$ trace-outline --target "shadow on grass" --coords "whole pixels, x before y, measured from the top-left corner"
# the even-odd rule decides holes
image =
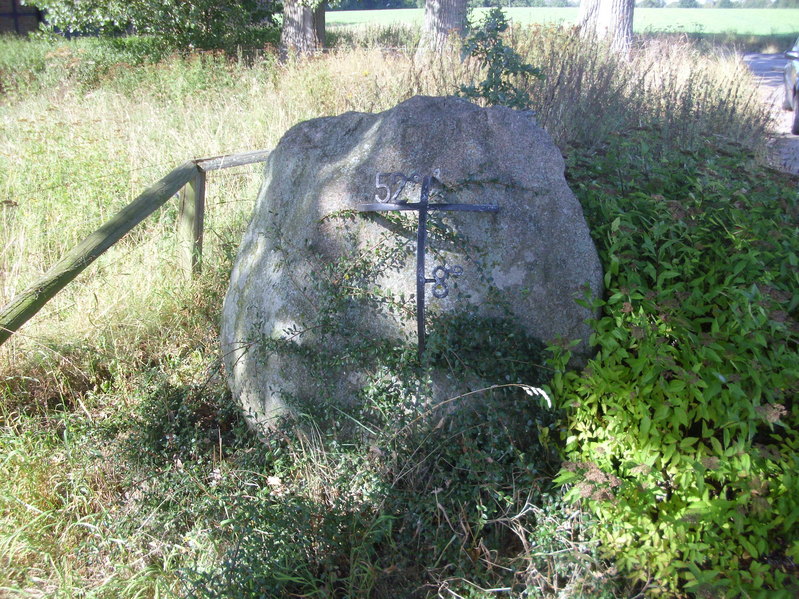
[[[180,572],[182,594],[192,597],[425,597],[445,588],[461,594],[482,586],[553,593],[581,579],[582,597],[607,597],[608,575],[588,544],[581,544],[583,525],[576,510],[561,503],[550,480],[559,467],[557,448],[540,435],[557,427],[558,415],[532,401],[522,392],[491,397],[455,412],[407,427],[358,437],[337,434],[327,415],[298,417],[279,432],[258,438],[247,429],[230,397],[162,385],[140,405],[139,426],[128,439],[128,460],[150,476],[141,503],[167,534],[195,535],[201,529],[205,545]]]

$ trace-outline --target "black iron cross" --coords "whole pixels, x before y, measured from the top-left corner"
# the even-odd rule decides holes
[[[493,205],[459,204],[447,203],[429,203],[430,190],[433,182],[440,175],[439,170],[435,169],[431,175],[423,177],[414,173],[408,176],[401,173],[376,173],[376,203],[359,204],[356,209],[363,212],[404,211],[418,211],[418,221],[416,257],[416,289],[418,352],[420,359],[425,349],[425,285],[433,284],[432,292],[434,297],[439,298],[447,297],[449,290],[446,282],[449,277],[463,275],[463,268],[459,265],[451,267],[438,265],[432,271],[432,278],[428,278],[425,273],[425,249],[427,234],[427,219],[429,211],[449,211],[498,212],[500,207]],[[421,184],[420,202],[411,203],[398,198],[408,182]],[[385,190],[385,196],[381,197],[381,190]]]

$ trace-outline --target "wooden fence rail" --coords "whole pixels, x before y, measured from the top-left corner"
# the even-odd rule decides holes
[[[19,294],[0,311],[0,346],[51,299],[95,260],[151,214],[181,190],[178,232],[181,248],[180,261],[188,277],[197,274],[201,267],[205,198],[206,172],[265,161],[269,154],[269,150],[244,153],[189,161],[178,167],[146,190],[102,226],[67,253],[39,279]]]

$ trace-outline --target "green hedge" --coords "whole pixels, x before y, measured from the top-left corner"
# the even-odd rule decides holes
[[[624,571],[670,594],[688,593],[711,597],[795,597],[799,592],[799,434],[799,409],[794,400],[799,384],[799,312],[799,242],[796,180],[750,163],[740,148],[702,155],[651,156],[645,131],[615,142],[603,153],[571,166],[572,185],[582,202],[606,270],[603,316],[594,323],[597,355],[582,372],[558,376],[551,385],[568,415],[565,464],[557,480],[571,486],[570,497],[584,502],[600,518],[602,543]],[[640,156],[637,164],[618,162],[621,156]]]

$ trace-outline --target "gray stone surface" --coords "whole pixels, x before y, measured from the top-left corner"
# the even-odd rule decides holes
[[[437,201],[500,205],[499,214],[449,213],[439,222],[457,241],[434,235],[428,244],[427,271],[442,262],[463,265],[464,272],[446,300],[434,300],[428,285],[426,300],[431,312],[473,308],[481,315],[502,315],[516,320],[527,332],[547,342],[558,338],[581,339],[577,352],[587,356],[590,312],[576,303],[574,299],[602,293],[602,269],[579,204],[564,180],[564,163],[560,152],[530,114],[499,107],[481,108],[459,98],[416,97],[380,114],[353,113],[303,122],[288,131],[269,158],[254,214],[241,244],[223,310],[221,340],[231,388],[253,422],[269,425],[297,398],[309,401],[349,401],[365,377],[351,362],[319,381],[301,351],[315,348],[329,355],[354,339],[405,339],[414,345],[415,241],[407,232],[416,226],[412,220],[404,233],[384,218],[358,215],[350,219],[331,217],[360,203],[374,201],[376,172],[428,173],[440,169]],[[333,316],[347,323],[347,337],[318,337],[329,308],[319,282],[348,280],[347,261],[388,246],[404,246],[404,253],[373,281],[352,281],[363,289],[379,288],[395,297],[405,297],[408,310],[398,315],[383,314],[372,305],[345,302]],[[296,355],[268,351],[269,341],[281,339],[297,349]],[[406,198],[417,202],[419,186],[406,188]]]

